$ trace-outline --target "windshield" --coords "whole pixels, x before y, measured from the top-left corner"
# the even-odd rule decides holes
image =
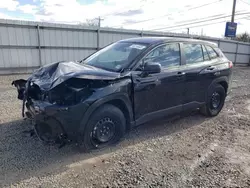
[[[84,63],[92,66],[112,71],[118,72],[120,71],[131,63],[147,46],[147,44],[142,44],[127,42],[117,42],[106,47],[95,53],[84,60]]]

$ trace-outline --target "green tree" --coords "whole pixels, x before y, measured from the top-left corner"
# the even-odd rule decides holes
[[[250,37],[249,33],[245,32],[246,33],[239,34],[236,36],[236,40],[244,42],[250,42]]]

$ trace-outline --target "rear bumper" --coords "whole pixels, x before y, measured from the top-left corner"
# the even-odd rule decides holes
[[[83,103],[72,106],[61,106],[43,101],[33,101],[30,100],[26,101],[26,113],[25,113],[28,118],[34,119],[35,123],[35,130],[40,138],[45,141],[43,136],[49,132],[51,135],[51,140],[56,139],[62,136],[70,140],[75,140],[79,131],[80,124],[84,114],[90,105]]]

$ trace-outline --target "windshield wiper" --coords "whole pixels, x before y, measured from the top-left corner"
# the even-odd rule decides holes
[[[79,63],[83,63],[84,61],[84,59],[77,61]]]

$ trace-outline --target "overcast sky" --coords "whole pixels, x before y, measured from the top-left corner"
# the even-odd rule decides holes
[[[226,21],[230,21],[230,16],[232,9],[233,0],[0,0],[0,18],[39,21],[54,22],[75,24],[86,22],[86,19],[92,19],[101,16],[103,19],[100,25],[104,26],[131,29],[179,32],[187,32],[187,28],[190,28],[190,34],[201,34],[209,36],[220,37],[224,35]],[[246,31],[250,33],[250,0],[237,0],[235,22],[239,23],[237,33],[242,33]]]

